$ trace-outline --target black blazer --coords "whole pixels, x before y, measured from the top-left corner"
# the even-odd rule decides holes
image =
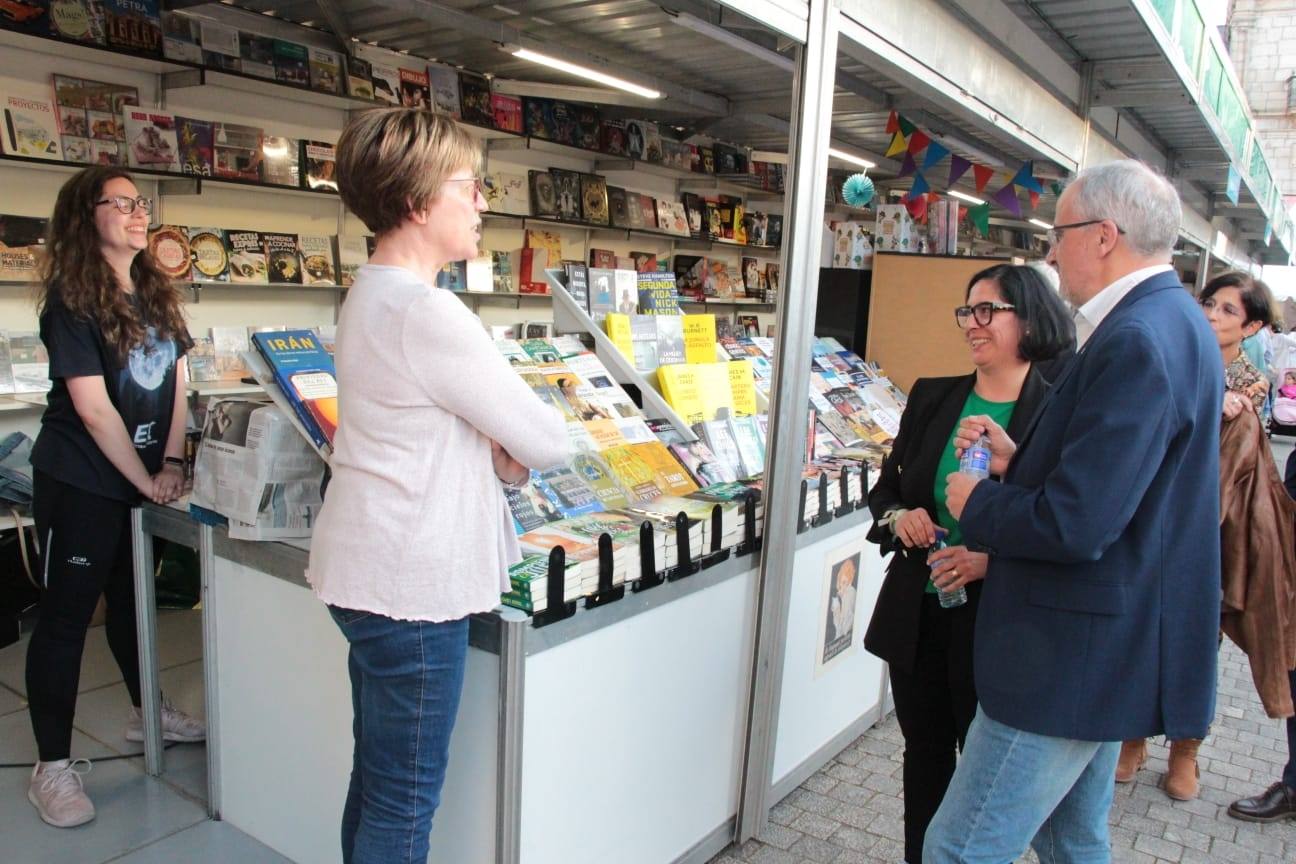
[[[934,487],[939,459],[959,418],[959,413],[975,383],[975,375],[919,379],[913,385],[890,456],[883,461],[878,479],[867,499],[874,519],[866,538],[880,545],[883,554],[893,553],[864,641],[865,649],[905,672],[913,672],[917,650],[921,604],[930,575],[926,548],[908,549],[879,520],[891,508],[924,508],[936,522]],[[1007,433],[1017,441],[1027,428],[1049,385],[1033,366],[1025,378]],[[968,604],[952,611],[953,638],[966,638],[970,646],[981,588],[980,581],[967,585]]]

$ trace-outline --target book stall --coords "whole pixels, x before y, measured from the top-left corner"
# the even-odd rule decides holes
[[[151,537],[197,549],[202,585],[208,811],[295,861],[338,861],[337,829],[351,765],[351,698],[344,639],[303,578],[339,415],[332,354],[339,311],[374,242],[337,194],[335,143],[351,111],[392,104],[446,113],[481,144],[484,212],[480,257],[446,264],[435,282],[467,303],[512,369],[567,421],[571,459],[505,493],[523,556],[496,610],[472,617],[465,683],[430,860],[489,862],[701,862],[762,828],[772,807],[888,711],[885,665],[861,646],[886,564],[866,536],[868,487],[897,432],[907,390],[918,376],[966,372],[966,352],[949,314],[969,275],[992,263],[1040,257],[1061,182],[1081,164],[1066,150],[937,90],[940,75],[907,68],[869,36],[862,4],[685,2],[692,12],[621,0],[606,15],[651,20],[664,36],[622,44],[555,3],[555,22],[500,6],[471,13],[420,0],[382,11],[360,3],[164,2],[7,2],[0,37],[0,431],[35,432],[50,380],[29,291],[38,271],[46,220],[61,184],[84,164],[125,165],[154,203],[148,248],[188,296],[193,493],[172,507],[145,505],[134,513],[147,772],[167,770],[157,724],[159,671]],[[569,34],[688,72],[694,87],[564,48],[654,87],[641,93],[583,86],[523,55]],[[842,308],[821,302],[820,287],[845,273]],[[1094,153],[1116,147],[1095,135]]]

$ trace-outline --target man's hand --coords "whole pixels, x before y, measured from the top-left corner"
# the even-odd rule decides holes
[[[936,528],[927,511],[920,507],[905,512],[893,525],[895,536],[908,548],[932,546],[936,541],[935,532]]]
[[[946,507],[956,520],[960,519],[971,492],[978,483],[983,481],[979,478],[956,472],[947,475],[946,494]]]
[[[1225,391],[1222,411],[1224,420],[1232,420],[1244,411],[1254,412],[1255,408],[1250,398],[1236,391]]]
[[[166,504],[179,498],[183,492],[184,480],[184,471],[179,465],[167,464],[157,473],[152,476],[152,489],[148,496],[155,504]]]
[[[988,567],[988,554],[969,551],[966,546],[961,545],[934,551],[928,558],[928,563],[931,567],[931,580],[939,590],[947,592],[984,578]]]
[[[1004,429],[987,415],[972,415],[963,418],[956,432],[954,443],[957,455],[961,456],[970,447],[984,434],[989,434],[991,457],[989,468],[991,474],[1002,475],[1007,471],[1008,465],[1016,449],[1016,445],[1009,437]]]
[[[520,485],[528,479],[530,470],[511,457],[508,453],[499,443],[491,440],[493,466],[498,479],[510,485]]]

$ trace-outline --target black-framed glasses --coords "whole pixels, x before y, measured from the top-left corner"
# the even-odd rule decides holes
[[[475,176],[470,178],[462,178],[448,179],[443,182],[450,183],[474,183],[475,195],[480,194],[484,199],[486,196],[486,189],[483,178],[479,176]]]
[[[956,321],[959,327],[965,329],[968,325],[969,319],[973,319],[978,326],[984,327],[989,325],[993,319],[995,313],[1001,311],[1015,311],[1015,305],[997,302],[984,302],[973,305],[966,305],[958,307],[954,310]]]
[[[1060,225],[1056,225],[1047,231],[1047,239],[1051,247],[1060,244],[1064,230],[1085,227],[1101,223],[1105,221],[1112,221],[1105,219],[1092,219]],[[1127,233],[1120,226],[1113,221],[1119,236]]]
[[[132,198],[125,196],[111,196],[94,202],[96,206],[107,204],[113,204],[118,211],[127,215],[132,214],[138,206],[145,213],[151,213],[153,208],[152,200],[143,196]]]

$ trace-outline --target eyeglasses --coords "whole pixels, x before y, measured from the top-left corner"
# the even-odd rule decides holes
[[[1046,235],[1050,246],[1057,246],[1061,241],[1064,230],[1085,227],[1101,223],[1105,221],[1112,221],[1105,219],[1093,219],[1060,225],[1056,225],[1052,228],[1048,230]],[[1118,235],[1122,235],[1126,233],[1119,225],[1113,222],[1116,228]]]
[[[1222,314],[1232,317],[1245,319],[1245,312],[1228,303],[1217,304],[1216,300],[1212,297],[1208,297],[1201,300],[1200,304],[1205,311],[1217,310]]]
[[[125,196],[113,196],[96,201],[95,206],[106,204],[113,204],[118,211],[127,215],[132,214],[138,206],[145,213],[151,213],[153,208],[152,200],[143,196],[132,198]]]
[[[475,184],[475,191],[474,196],[480,194],[484,199],[486,196],[486,189],[483,178],[477,176],[469,178],[462,178],[448,179],[443,182],[450,183],[471,183]]]
[[[974,319],[977,325],[984,327],[989,325],[993,319],[995,311],[1014,311],[1016,307],[1010,304],[995,302],[984,302],[971,306],[967,305],[958,307],[954,310],[956,321],[959,327],[965,329],[968,325],[969,318]]]

